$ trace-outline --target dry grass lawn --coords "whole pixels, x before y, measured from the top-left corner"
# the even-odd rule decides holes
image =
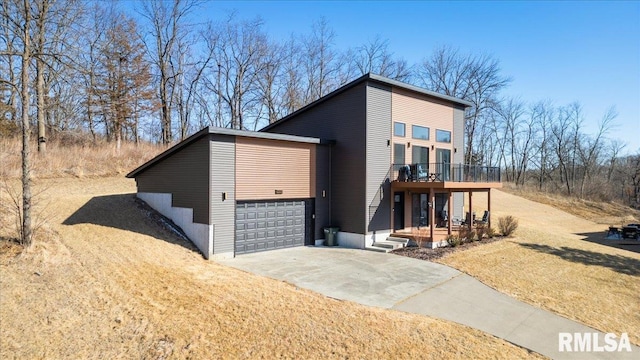
[[[330,358],[522,358],[538,356],[487,334],[452,323],[415,315],[362,306],[357,304],[330,299],[285,283],[256,276],[204,260],[190,245],[150,220],[134,202],[134,181],[122,178],[40,180],[39,186],[49,189],[42,195],[48,198],[49,226],[45,226],[35,246],[16,257],[16,247],[5,240],[0,241],[0,358]],[[7,213],[0,215],[2,236],[8,236],[9,220]],[[523,248],[534,255],[536,251]]]
[[[514,237],[482,246],[475,247],[443,257],[438,262],[454,267],[475,277],[491,287],[518,299],[573,319],[604,332],[627,333],[634,344],[640,343],[640,243],[628,247],[634,251],[618,249],[586,240],[601,240],[605,236],[607,222],[599,224],[570,214],[547,205],[534,202],[502,191],[492,190],[492,217],[495,223],[500,216],[513,215],[519,220],[519,227]],[[475,206],[486,204],[486,193],[484,199],[477,193],[474,197]],[[579,204],[573,203],[573,213],[587,213]]]

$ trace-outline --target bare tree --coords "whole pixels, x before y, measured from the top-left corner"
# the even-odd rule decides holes
[[[399,58],[394,58],[393,53],[389,51],[389,45],[388,40],[383,40],[380,36],[376,36],[373,40],[345,53],[348,60],[344,62],[347,63],[349,68],[348,72],[349,78],[370,73],[376,74],[401,81],[406,82],[410,79],[412,71],[406,60]]]
[[[32,33],[33,41],[33,51],[32,55],[35,59],[36,79],[35,89],[37,110],[38,152],[43,155],[46,153],[46,139],[47,118],[51,118],[52,107],[50,103],[51,99],[62,94],[51,94],[52,88],[63,91],[68,88],[59,84],[74,78],[70,75],[67,79],[57,75],[66,70],[76,60],[71,56],[67,56],[71,48],[70,44],[73,38],[74,28],[83,12],[83,4],[75,0],[32,0],[32,5],[35,11],[33,17],[35,21]],[[54,87],[54,82],[58,82],[58,86]]]
[[[502,76],[498,60],[488,55],[462,55],[459,50],[445,46],[436,49],[430,57],[425,59],[418,70],[418,76],[422,86],[434,91],[470,101],[474,104],[465,115],[465,135],[466,139],[465,154],[465,163],[473,162],[476,142],[475,137],[480,128],[484,127],[484,121],[487,117],[487,113],[495,104],[498,94],[509,84],[510,78]]]
[[[537,179],[538,189],[542,190],[545,182],[549,179],[552,166],[550,163],[552,150],[550,149],[551,141],[551,129],[554,116],[554,109],[552,105],[549,101],[540,101],[531,106],[530,113],[531,119],[533,120],[537,129],[537,145],[534,145],[534,150],[537,155],[533,158],[538,164],[538,170]]]
[[[299,66],[301,50],[300,49],[300,45],[293,36],[289,40],[284,43],[282,47],[283,55],[283,69],[282,80],[284,88],[283,101],[283,105],[286,113],[291,113],[304,106],[304,94],[301,70]]]
[[[329,25],[328,21],[323,17],[312,25],[312,30],[310,35],[303,37],[302,44],[302,51],[304,55],[302,65],[306,78],[305,103],[310,103],[320,98],[330,92],[338,85],[339,73],[342,66],[338,54],[334,48],[335,33]]]
[[[208,89],[215,91],[219,99],[225,105],[228,116],[228,121],[223,121],[224,126],[228,126],[235,129],[255,129],[258,116],[249,117],[260,106],[260,100],[256,95],[259,78],[264,64],[263,60],[267,53],[267,41],[262,29],[263,22],[260,18],[249,21],[237,22],[234,14],[230,14],[226,22],[211,30],[210,37],[216,38],[218,42],[213,48],[213,56],[216,66],[212,66],[212,71],[207,82]],[[253,124],[249,125],[245,120],[246,116],[254,119]]]
[[[161,142],[167,145],[173,141],[171,114],[173,110],[172,93],[176,86],[177,75],[171,67],[172,63],[178,63],[179,59],[178,46],[181,40],[185,36],[184,27],[187,15],[200,3],[196,0],[175,0],[171,1],[147,1],[143,3],[142,16],[150,22],[150,34],[154,43],[147,42],[147,48],[153,59],[154,64],[158,73],[158,95],[160,103],[161,117]]]
[[[257,78],[258,90],[262,105],[266,110],[266,123],[269,124],[274,122],[279,119],[282,115],[284,96],[283,76],[282,72],[283,66],[283,51],[282,47],[276,44],[268,43],[265,54],[262,58],[262,64],[258,67],[262,70]]]
[[[31,30],[34,20],[30,0],[4,0],[0,9],[3,19],[8,27],[5,32],[12,45],[11,52],[7,51],[3,52],[3,56],[20,58],[20,84],[3,82],[15,89],[20,88],[21,132],[22,140],[21,163],[22,172],[21,177],[22,193],[21,202],[18,206],[18,217],[20,222],[19,235],[21,243],[27,247],[31,245],[33,235],[31,210],[32,204],[30,150],[30,117],[29,113],[30,103],[30,69],[33,58],[31,39]]]
[[[583,170],[580,186],[580,197],[584,197],[585,193],[585,187],[590,180],[593,174],[599,166],[599,158],[603,149],[603,144],[606,135],[611,129],[617,114],[615,107],[610,107],[606,112],[599,124],[598,130],[596,134],[593,138],[587,138],[578,145],[576,149],[578,153]]]
[[[2,7],[2,14],[1,19],[2,23],[0,37],[0,43],[5,50],[4,52],[0,52],[0,78],[0,89],[2,96],[2,106],[0,114],[3,121],[6,117],[11,122],[18,122],[17,113],[18,103],[17,98],[20,92],[17,85],[19,82],[16,72],[16,64],[14,60],[18,52],[14,47],[15,42],[19,41],[18,37],[15,30],[15,25],[12,18],[12,14],[15,10],[15,6],[7,0],[3,0]]]

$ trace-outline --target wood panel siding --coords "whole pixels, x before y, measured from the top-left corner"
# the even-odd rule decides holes
[[[155,164],[136,176],[138,192],[161,193],[172,194],[172,207],[181,207],[193,209],[193,223],[210,224],[209,191],[210,170],[209,165],[209,139],[205,137],[181,149],[162,161]]]
[[[331,175],[330,189],[326,192],[331,206],[331,218],[324,222],[316,221],[316,237],[323,238],[322,228],[328,226],[339,226],[342,231],[361,234],[365,234],[366,228],[366,209],[368,205],[365,195],[366,188],[363,184],[366,174],[365,160],[366,144],[366,84],[361,83],[335,95],[331,99],[317,104],[297,113],[286,121],[274,124],[266,131],[270,132],[302,136],[307,136],[336,141],[332,146],[329,160],[330,168],[325,170],[319,168],[318,171],[329,171]],[[316,198],[321,198],[321,194],[316,193]],[[316,201],[316,206],[322,203]],[[315,211],[321,210],[317,206]],[[324,189],[316,189],[320,192]]]
[[[213,246],[213,254],[233,253],[234,249],[235,225],[235,143],[236,137],[227,135],[209,134],[210,146],[210,156],[211,178],[210,187],[211,191],[210,208],[210,223],[214,225]],[[225,194],[224,200],[223,193]]]
[[[389,172],[391,165],[391,146],[387,143],[391,136],[392,127],[391,116],[391,87],[369,82],[367,89],[366,153],[366,173],[367,231],[391,231],[391,215],[390,204],[388,200],[391,196],[390,191]]]
[[[305,199],[315,197],[316,167],[316,144],[300,143],[244,137],[236,137],[236,200]]]
[[[453,143],[444,143],[436,142],[436,129],[451,131],[453,137],[454,129],[454,110],[453,105],[442,100],[431,97],[406,90],[397,88],[393,88],[392,97],[392,122],[401,122],[406,124],[406,137],[401,137],[393,136],[392,142],[396,143],[416,145],[431,148],[432,144],[435,148],[451,149],[453,154]],[[413,139],[412,130],[412,125],[417,125],[429,128],[429,140],[417,139]],[[408,164],[413,162],[411,151],[407,151],[405,160]],[[431,151],[429,155],[430,162],[435,162],[435,152]]]

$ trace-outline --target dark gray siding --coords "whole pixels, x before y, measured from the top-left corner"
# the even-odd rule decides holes
[[[331,204],[329,195],[331,190],[330,163],[330,157],[331,147],[328,145],[320,145],[316,147],[316,186],[315,209],[315,218],[312,222],[315,227],[313,235],[313,240],[324,238],[323,228],[331,225],[330,217],[331,219],[330,208]]]
[[[210,137],[211,165],[211,193],[210,224],[214,224],[213,249],[214,254],[234,252],[235,226],[235,136],[211,134]],[[226,197],[223,201],[223,193],[226,193]]]
[[[176,207],[193,208],[193,223],[210,224],[209,217],[209,140],[205,137],[176,152],[136,176],[138,192],[163,193],[168,193],[172,195],[172,206]]]
[[[330,167],[331,177],[331,185],[327,195],[331,204],[331,219],[326,223],[316,222],[317,235],[321,228],[329,225],[338,226],[342,231],[354,233],[364,234],[366,230],[366,208],[368,204],[365,199],[365,188],[364,183],[366,174],[365,163],[366,84],[360,84],[333,97],[327,101],[320,103],[269,129],[268,132],[304,136],[309,136],[329,140],[336,140],[331,149]],[[328,171],[318,167],[317,173]],[[317,191],[322,192],[322,188],[317,185]],[[317,200],[322,196],[316,196]]]
[[[390,191],[389,172],[391,165],[391,149],[388,142],[391,138],[391,88],[386,86],[370,82],[367,91],[366,163],[366,193],[368,232],[391,230],[390,217]]]
[[[454,151],[452,160],[454,164],[460,164],[464,163],[464,112],[465,114],[464,108],[454,107],[453,114],[453,146],[458,151]],[[464,197],[462,193],[454,193],[453,196],[452,208],[453,206],[452,217],[463,218],[463,213],[462,208],[464,204]]]

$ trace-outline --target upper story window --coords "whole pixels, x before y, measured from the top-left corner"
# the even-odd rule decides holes
[[[396,165],[404,165],[405,163],[405,144],[402,144],[394,143],[394,148],[393,157],[394,161],[393,164]]]
[[[451,143],[451,132],[449,131],[436,129],[436,141],[439,142],[447,143]]]
[[[406,130],[406,126],[404,123],[398,122],[394,122],[394,135],[397,136],[401,137],[405,137]]]
[[[420,126],[416,125],[412,125],[412,138],[417,139],[429,140],[429,128],[427,127]]]

